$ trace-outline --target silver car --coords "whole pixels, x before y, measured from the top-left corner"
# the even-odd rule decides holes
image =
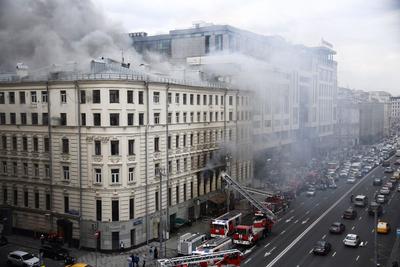
[[[7,259],[7,263],[10,265],[28,267],[39,267],[39,258],[36,257],[32,254],[27,252],[21,251],[14,251],[9,253]]]
[[[389,195],[390,193],[390,191],[388,187],[385,186],[381,188],[379,192],[381,193],[379,194],[385,195]]]

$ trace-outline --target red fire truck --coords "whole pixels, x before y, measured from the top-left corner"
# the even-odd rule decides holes
[[[210,230],[211,237],[223,236],[227,236],[233,234],[236,225],[240,224],[242,215],[242,213],[234,210],[224,214],[216,218],[211,221]]]
[[[273,224],[273,222],[266,217],[263,213],[256,212],[252,225],[238,225],[235,229],[233,236],[233,243],[241,245],[253,245],[261,239],[266,237],[267,233],[271,231]]]

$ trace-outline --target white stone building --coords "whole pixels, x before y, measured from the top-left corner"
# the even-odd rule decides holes
[[[207,209],[205,201],[222,185],[218,173],[226,167],[225,155],[229,155],[231,175],[243,183],[247,183],[252,177],[253,168],[251,146],[251,93],[214,86],[195,86],[144,80],[139,77],[119,75],[115,79],[92,75],[62,79],[34,81],[8,81],[0,83],[0,164],[0,215],[6,219],[6,229],[29,232],[61,231],[67,242],[80,241],[80,246],[96,248],[95,229],[101,231],[97,247],[102,250],[117,249],[121,240],[127,248],[158,237],[160,210],[168,211],[170,227],[173,227],[176,218],[195,219]],[[160,183],[159,169],[163,174]]]

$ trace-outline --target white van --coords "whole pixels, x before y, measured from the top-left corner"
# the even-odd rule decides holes
[[[357,195],[354,199],[354,205],[360,207],[365,207],[368,203],[368,198],[364,195]]]

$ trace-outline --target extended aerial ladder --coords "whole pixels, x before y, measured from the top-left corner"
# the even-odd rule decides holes
[[[157,267],[177,267],[198,266],[204,267],[207,266],[219,266],[217,267],[226,266],[240,266],[240,262],[243,256],[242,252],[236,249],[230,249],[232,250],[227,250],[213,253],[205,255],[196,255],[180,257],[165,259],[161,259],[157,261]]]
[[[241,187],[249,193],[260,195],[266,197],[271,197],[275,195],[273,192],[263,190],[259,189],[252,188],[250,187],[243,186]]]
[[[223,172],[222,171],[221,176],[227,183],[230,186],[237,191],[251,203],[256,209],[267,217],[270,221],[275,222],[276,220],[276,216],[273,212],[260,202],[257,200],[245,189],[236,181],[231,178],[227,173]]]

